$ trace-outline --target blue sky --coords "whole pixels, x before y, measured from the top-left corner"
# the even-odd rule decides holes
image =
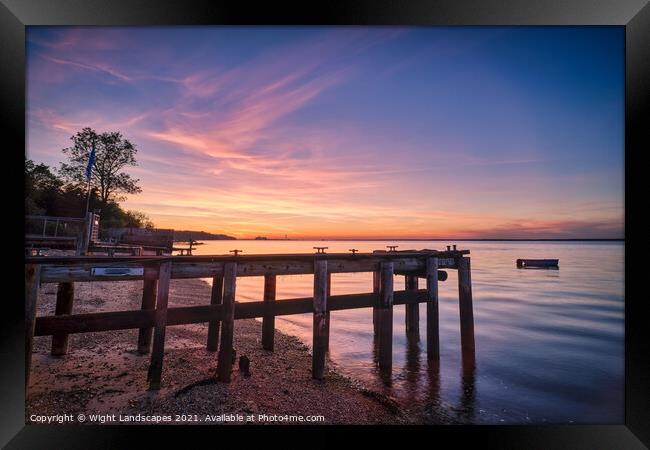
[[[624,32],[622,27],[148,27],[136,28],[30,27],[27,34],[28,68],[28,158],[57,166],[72,134],[87,125],[101,131],[118,130],[138,146],[139,166],[130,170],[140,181],[144,193],[128,198],[126,207],[145,211],[158,226],[225,232],[238,236],[353,237],[604,238],[623,237],[624,151]]]

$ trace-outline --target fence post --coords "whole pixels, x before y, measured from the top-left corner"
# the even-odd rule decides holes
[[[475,358],[475,347],[472,292],[471,281],[471,266],[469,257],[457,257],[458,275],[459,297],[460,326],[461,330],[461,344],[463,360],[466,364],[471,365]]]
[[[405,304],[405,320],[406,334],[412,337],[419,337],[419,303],[414,304]],[[418,291],[418,277],[415,275],[405,275],[405,287],[407,291]]]
[[[381,265],[380,288],[378,316],[378,324],[379,338],[378,342],[379,352],[378,360],[380,370],[384,372],[390,373],[392,369],[392,342],[393,320],[393,284],[394,266],[393,262],[383,262]]]
[[[326,334],[327,338],[326,343],[327,344],[326,351],[329,352],[330,340],[330,312],[328,309],[326,312]],[[327,277],[327,294],[326,292],[327,299],[326,303],[329,304],[329,300],[331,296],[331,284],[332,274],[328,270]]]
[[[27,393],[29,383],[31,364],[33,343],[36,314],[40,284],[40,265],[35,265],[29,264],[25,266],[25,333],[26,337],[25,344],[25,393]]]
[[[379,309],[376,304],[373,308],[373,335],[375,342],[378,337],[378,319]],[[379,270],[372,272],[373,278],[373,293],[379,294],[380,290],[380,271]]]
[[[74,294],[74,282],[62,282],[58,284],[56,300],[55,315],[68,315],[72,313]],[[68,352],[69,334],[57,334],[52,336],[51,354],[54,356],[59,356],[64,355]]]
[[[263,316],[262,329],[262,345],[265,350],[274,351],[275,314],[266,314]],[[263,299],[266,304],[270,306],[276,299],[276,275],[268,274],[264,276],[264,290]]]
[[[158,282],[158,276],[159,267],[148,265],[144,267],[143,292],[141,306],[141,310],[154,310],[156,307],[156,293]],[[152,327],[139,328],[138,345],[137,350],[139,354],[146,354],[150,352],[153,331]]]
[[[237,270],[237,263],[233,262],[229,262],[224,265],[223,315],[221,329],[221,336],[218,357],[218,366],[217,370],[218,376],[218,380],[224,382],[230,382],[233,359],[233,344],[234,322],[235,298]]]
[[[427,358],[430,360],[439,360],[439,321],[438,288],[438,257],[427,258],[426,267],[426,279],[428,295],[427,303]]]
[[[207,351],[218,351],[218,346],[220,327],[220,320],[215,320],[208,323]],[[223,298],[223,281],[224,279],[223,274],[218,274],[213,277],[211,295],[211,305],[222,304]]]
[[[322,379],[324,374],[326,354],[328,345],[328,338],[327,331],[328,327],[327,304],[327,260],[321,259],[314,260],[314,281],[313,304],[314,311],[313,320],[313,340],[312,377],[315,379]]]
[[[153,339],[153,345],[149,370],[148,379],[150,384],[149,389],[156,390],[160,388],[164,350],[164,346],[167,317],[167,310],[171,271],[171,262],[164,262],[160,264],[159,273],[159,277],[157,289],[157,298],[155,314],[155,325]]]

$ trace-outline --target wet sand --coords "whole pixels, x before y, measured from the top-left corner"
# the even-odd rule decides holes
[[[27,403],[27,423],[32,415],[85,414],[87,424],[91,414],[115,414],[117,424],[120,415],[163,415],[172,417],[171,423],[246,423],[247,418],[254,418],[256,423],[290,423],[272,416],[323,416],[317,423],[336,424],[400,424],[421,422],[388,396],[366,389],[357,382],[338,374],[330,360],[325,380],[319,381],[311,379],[311,358],[308,348],[296,338],[276,331],[274,353],[261,349],[261,323],[252,319],[236,321],[234,340],[237,356],[246,355],[250,360],[250,377],[241,374],[235,362],[231,383],[217,383],[213,381],[217,363],[217,352],[206,351],[207,324],[175,326],[167,328],[161,387],[160,391],[148,391],[147,372],[150,356],[136,353],[138,330],[75,334],[70,336],[68,355],[53,358],[50,354],[51,337],[35,337],[31,379]],[[73,313],[137,309],[141,304],[142,281],[75,283],[75,301]],[[210,303],[210,286],[202,280],[171,280],[169,306],[205,305]],[[38,309],[38,315],[52,315],[55,308],[56,284],[48,284],[41,287]],[[190,415],[177,419],[176,415]]]

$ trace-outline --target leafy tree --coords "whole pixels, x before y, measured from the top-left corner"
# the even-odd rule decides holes
[[[25,159],[25,206],[27,214],[43,214],[47,213],[47,205],[52,204],[59,195],[62,187],[64,183],[53,173],[47,165],[43,164],[35,164],[33,161]]]
[[[125,215],[126,219],[125,227],[141,228],[154,229],[154,224],[146,214],[142,212],[132,210],[128,210]]]
[[[59,177],[46,164],[35,164],[32,160],[25,159],[25,207],[27,215],[43,215],[67,217],[81,217],[85,209],[87,198],[86,186],[78,183],[67,183]],[[154,224],[144,213],[132,210],[124,211],[117,202],[110,200],[102,202],[98,195],[99,189],[93,188],[90,194],[90,210],[100,209],[102,229],[113,227],[140,227],[153,228]],[[27,232],[39,233],[43,228],[31,229],[29,224]]]
[[[128,140],[123,138],[122,134],[118,132],[106,132],[99,134],[93,129],[86,127],[72,136],[73,146],[63,149],[63,153],[68,157],[68,163],[61,163],[59,173],[67,182],[80,186],[86,186],[86,177],[85,173],[93,143],[95,144],[96,158],[92,168],[91,181],[92,188],[97,189],[99,201],[104,205],[111,201],[120,201],[125,199],[124,194],[135,194],[141,192],[141,188],[137,184],[139,180],[124,172],[125,167],[138,165],[135,158],[138,149]]]

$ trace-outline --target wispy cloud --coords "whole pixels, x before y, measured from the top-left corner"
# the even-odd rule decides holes
[[[90,64],[63,59],[47,56],[43,56],[44,59],[53,63],[62,65],[66,65],[85,70],[107,74],[122,81],[131,82],[132,80],[130,77],[116,70],[105,64]]]
[[[454,75],[443,75],[448,68],[437,64],[445,58],[467,75],[475,66],[457,62],[480,51],[491,41],[468,38],[456,43],[447,35],[429,41],[413,34],[426,32],[399,28],[355,28],[268,30],[265,38],[253,43],[243,30],[202,28],[176,32],[172,40],[162,30],[64,28],[28,33],[28,153],[56,165],[61,158],[60,148],[69,144],[68,137],[88,125],[100,131],[119,130],[139,147],[139,165],[131,170],[141,181],[144,193],[129,198],[125,206],[146,211],[159,226],[227,232],[241,237],[256,234],[313,237],[404,237],[490,236],[499,237],[616,235],[622,231],[622,200],[618,201],[618,179],[611,179],[612,164],[566,173],[564,156],[545,141],[548,129],[536,130],[536,120],[543,116],[498,71],[481,73],[486,92],[481,98],[479,86],[471,86],[465,98],[461,90],[439,90],[438,85],[454,86]],[[499,90],[493,111],[485,107],[485,100],[496,97],[489,87]],[[503,125],[511,129],[509,139],[502,138]],[[473,105],[487,110],[482,118]]]

